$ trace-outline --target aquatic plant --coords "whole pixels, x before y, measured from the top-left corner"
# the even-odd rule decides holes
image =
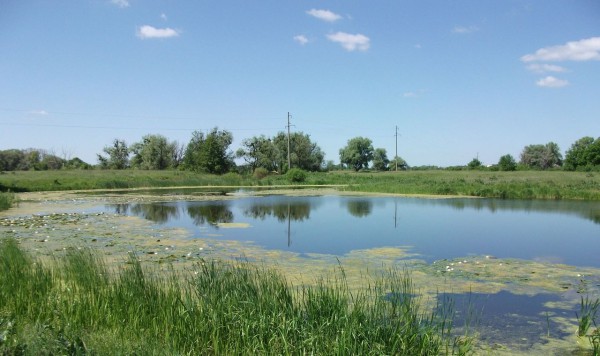
[[[580,311],[576,315],[578,322],[578,337],[587,337],[588,340],[592,348],[592,354],[596,356],[600,355],[600,328],[596,327],[596,320],[598,311],[600,307],[600,297],[594,300],[590,300],[589,296],[585,295],[585,299],[582,295],[580,305]],[[592,325],[596,328],[590,332]]]
[[[7,192],[0,192],[0,211],[9,209],[13,205],[16,200],[15,201],[15,196],[13,193]]]
[[[580,312],[576,314],[578,322],[578,336],[581,337],[587,335],[590,327],[596,324],[596,319],[598,310],[600,306],[600,299],[590,300],[588,296],[584,298],[582,295],[580,306]]]
[[[599,356],[600,354],[600,328],[596,328],[588,337],[589,340],[592,347],[592,350],[593,356]]]

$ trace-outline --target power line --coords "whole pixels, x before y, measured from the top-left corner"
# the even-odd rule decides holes
[[[0,122],[0,125],[13,126],[36,127],[46,127],[69,128],[92,129],[99,129],[122,130],[150,130],[173,131],[200,131],[211,130],[206,128],[171,128],[149,127],[136,127],[114,126],[99,126],[77,125],[50,124],[38,123],[18,123]],[[274,127],[270,128],[247,128],[249,129],[242,128],[232,129],[228,129],[228,131],[254,131],[277,130],[277,128]]]
[[[153,119],[176,120],[197,120],[200,118],[196,116],[194,117],[190,116],[186,117],[181,116],[143,115],[133,115],[109,113],[88,113],[80,112],[58,111],[34,110],[29,110],[5,108],[0,108],[0,111],[9,112],[16,112],[32,116],[40,116],[63,115],[77,116],[98,117],[130,118],[133,119]],[[281,119],[280,118],[266,117],[251,118],[255,121],[262,120],[276,121]],[[220,121],[229,119],[227,118],[215,118]]]

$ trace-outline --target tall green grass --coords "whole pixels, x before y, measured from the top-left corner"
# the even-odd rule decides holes
[[[9,209],[14,204],[15,200],[15,196],[13,193],[7,192],[0,192],[0,211]]]
[[[254,179],[246,178],[236,173],[228,173],[224,175],[216,175],[174,170],[168,171],[148,170],[69,170],[47,171],[18,171],[0,175],[0,191],[10,190],[14,192],[80,190],[91,189],[121,189],[145,187],[192,186],[245,185],[253,185]]]
[[[110,272],[90,251],[71,249],[64,257],[45,264],[35,261],[19,248],[15,240],[7,239],[0,242],[0,354],[341,354],[366,354],[433,355],[465,352],[459,348],[460,339],[451,336],[452,314],[444,305],[431,312],[422,311],[408,273],[392,270],[374,279],[366,290],[350,293],[343,272],[329,279],[322,279],[314,286],[293,287],[276,271],[244,262],[208,262],[199,264],[189,275],[180,276],[173,272],[166,275],[143,269],[134,254],[122,270]]]

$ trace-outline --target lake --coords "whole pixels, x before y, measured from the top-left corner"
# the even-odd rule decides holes
[[[161,225],[189,229],[196,238],[217,234],[223,239],[251,242],[263,248],[296,252],[302,254],[317,253],[321,254],[344,255],[351,251],[390,246],[403,246],[426,262],[471,255],[483,255],[501,258],[515,258],[581,266],[600,267],[600,203],[575,201],[525,201],[459,198],[431,199],[388,197],[313,196],[306,197],[275,195],[260,197],[246,197],[233,200],[213,201],[185,201],[107,205],[107,211],[143,217]]]

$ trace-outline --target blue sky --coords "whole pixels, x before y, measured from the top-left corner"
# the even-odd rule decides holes
[[[339,161],[339,149],[355,136],[367,137],[393,157],[395,153],[395,130],[398,126],[398,154],[411,165],[464,165],[477,155],[484,164],[496,163],[507,152],[517,158],[525,145],[557,142],[564,153],[574,141],[584,136],[600,137],[600,2],[596,0],[383,1],[267,1],[91,0],[39,1],[1,0],[0,9],[0,148],[42,148],[70,158],[77,156],[93,164],[98,154],[117,137],[132,145],[147,134],[160,134],[187,145],[193,130],[209,130],[215,126],[232,132],[235,140],[231,148],[235,152],[243,139],[263,134],[271,137],[286,128],[288,111],[292,116],[292,130],[307,133],[325,152],[327,160]]]

